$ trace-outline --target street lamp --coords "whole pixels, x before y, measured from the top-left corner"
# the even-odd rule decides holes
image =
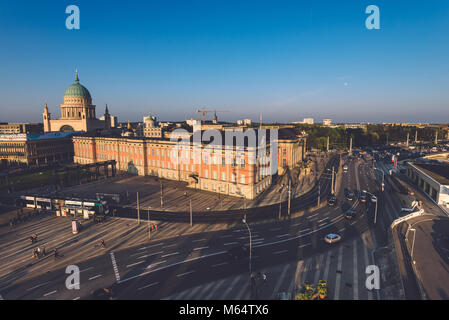
[[[411,254],[411,258],[414,264],[415,264],[415,262],[413,258],[414,245],[415,241],[416,234],[416,230],[415,228],[411,228],[410,231],[413,231],[413,238],[412,245]]]
[[[250,255],[249,260],[249,271],[250,277],[252,274],[252,267],[251,263],[252,259],[252,237],[250,229],[246,221],[246,216],[245,214],[245,218],[242,219],[242,221],[246,226],[248,230],[250,239],[250,246],[249,251]]]
[[[148,225],[149,239],[151,239],[151,231],[150,216],[150,211],[151,207],[148,207],[147,210],[147,217]]]

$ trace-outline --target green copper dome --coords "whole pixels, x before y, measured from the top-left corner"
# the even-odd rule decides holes
[[[87,88],[86,88],[82,85],[79,82],[78,74],[76,71],[75,83],[68,87],[65,92],[64,96],[77,97],[81,97],[91,99],[91,97],[90,93]]]

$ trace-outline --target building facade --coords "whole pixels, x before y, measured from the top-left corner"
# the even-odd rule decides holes
[[[264,174],[270,163],[261,164],[258,157],[258,150],[251,150],[247,147],[242,150],[224,146],[218,151],[217,147],[211,150],[204,145],[187,144],[178,149],[178,142],[165,139],[154,139],[133,137],[96,137],[92,135],[73,136],[74,150],[74,162],[81,164],[93,163],[108,160],[117,160],[117,169],[140,175],[156,176],[162,178],[187,182],[189,187],[233,196],[244,197],[248,199],[253,199],[271,185],[271,175]],[[254,162],[249,160],[256,155]],[[265,149],[261,154],[267,155]]]
[[[0,124],[0,134],[12,134],[31,133],[43,133],[43,124],[41,123],[4,123]]]
[[[447,153],[444,160],[417,160],[412,163],[407,163],[406,174],[416,185],[419,188],[429,196],[434,202],[448,210],[449,210],[449,159]]]
[[[0,159],[3,164],[10,165],[26,164],[27,165],[39,165],[62,162],[72,162],[74,157],[72,137],[76,132],[69,133],[55,132],[57,133],[35,134],[16,134],[0,135]]]
[[[75,83],[67,88],[64,95],[64,103],[60,105],[61,113],[60,119],[52,120],[51,114],[48,109],[47,104],[45,104],[43,115],[44,132],[70,132],[74,131],[95,132],[102,130],[111,128],[111,117],[109,114],[106,105],[106,110],[103,121],[96,118],[96,106],[92,104],[92,99],[89,90],[80,84],[78,74],[76,71],[75,79]]]

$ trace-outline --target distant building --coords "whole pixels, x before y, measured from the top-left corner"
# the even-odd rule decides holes
[[[437,156],[431,156],[420,159],[413,162],[409,162],[406,171],[409,178],[438,205],[443,206],[446,210],[449,209],[449,155],[447,154],[441,154]]]
[[[69,162],[73,161],[73,146],[72,137],[80,132],[52,132],[54,133],[34,134],[6,134],[0,135],[0,160],[3,164],[12,165],[17,164],[38,165],[61,162]]]
[[[107,106],[106,107],[105,114],[102,120],[96,118],[96,106],[92,104],[92,99],[89,90],[79,83],[78,73],[76,73],[75,79],[75,83],[67,88],[64,95],[64,103],[60,105],[61,111],[61,118],[56,120],[51,120],[51,114],[48,109],[47,104],[45,104],[43,115],[44,132],[55,132],[59,131],[64,132],[80,131],[89,132],[98,132],[105,129],[108,130],[116,124],[116,119],[110,116]],[[114,121],[111,123],[112,118]]]
[[[11,134],[30,133],[43,133],[43,124],[41,123],[1,123],[0,126],[0,134]]]
[[[304,118],[303,122],[304,124],[308,124],[313,125],[314,123],[314,118]]]
[[[162,127],[158,124],[156,116],[152,116],[150,111],[148,115],[149,116],[144,117],[143,120],[143,135],[144,137],[155,138],[162,138],[163,136],[163,132]]]
[[[330,119],[323,119],[323,125],[326,126],[330,126],[332,122],[332,120]]]
[[[344,128],[347,129],[363,129],[365,132],[367,129],[367,124],[360,124],[354,123],[350,123],[348,124],[344,124]]]
[[[80,135],[73,138],[75,155],[73,162],[83,164],[92,163],[109,160],[116,160],[118,169],[140,175],[149,175],[174,180],[187,182],[189,187],[229,195],[253,199],[270,186],[273,176],[260,174],[263,169],[269,166],[270,162],[261,161],[260,157],[270,157],[270,133],[266,135],[267,144],[263,147],[258,144],[259,140],[255,139],[257,144],[255,149],[247,146],[247,140],[243,149],[239,151],[234,147],[227,145],[225,140],[226,130],[232,130],[228,128],[216,129],[222,134],[222,144],[219,148],[205,149],[210,146],[209,142],[203,142],[201,146],[191,144],[187,146],[187,153],[183,154],[183,150],[174,149],[178,141],[172,141],[166,137],[162,138],[98,136],[91,134]],[[277,126],[272,129],[279,129],[277,142],[278,146],[277,167],[279,174],[283,174],[287,168],[292,168],[304,159],[305,145],[305,138],[300,137],[293,126],[284,128]],[[189,142],[193,142],[191,132],[186,130],[185,135]],[[226,160],[226,150],[231,150],[231,159]],[[256,157],[253,162],[249,161],[249,157]],[[197,128],[203,134],[205,129]],[[215,129],[219,125],[211,124]],[[251,151],[258,151],[255,156]],[[179,153],[177,157],[172,151]],[[211,143],[218,143],[214,139]],[[244,127],[238,130],[245,131]]]

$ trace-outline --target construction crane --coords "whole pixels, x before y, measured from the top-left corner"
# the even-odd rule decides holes
[[[228,110],[205,110],[205,108],[202,109],[196,109],[195,112],[196,114],[201,113],[202,113],[202,122],[206,121],[205,120],[206,113],[214,113],[214,117],[213,120],[215,124],[217,121],[217,117],[216,113],[219,112],[228,112]]]

